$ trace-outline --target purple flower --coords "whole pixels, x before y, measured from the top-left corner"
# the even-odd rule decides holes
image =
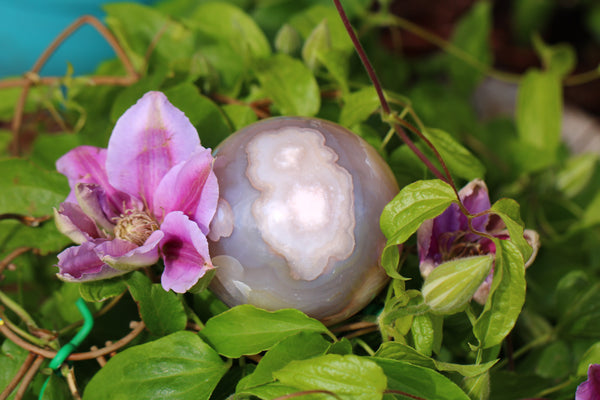
[[[148,92],[117,121],[106,149],[89,146],[80,146],[70,151],[57,161],[57,170],[67,177],[71,190],[66,200],[54,214],[58,230],[80,245],[68,248],[58,255],[59,279],[77,282],[104,279],[124,274],[132,270],[152,265],[162,257],[164,266],[161,282],[164,289],[182,293],[191,288],[212,267],[206,237],[209,224],[215,212],[218,196],[218,182],[212,170],[213,160],[210,149],[202,148],[197,132],[185,115],[168,101],[165,95],[159,92]]]
[[[590,364],[588,371],[588,379],[582,383],[578,386],[576,391],[575,400],[600,400],[600,364]]]
[[[454,259],[478,255],[495,254],[496,250],[495,245],[491,239],[473,233],[469,230],[467,217],[462,213],[458,205],[453,204],[436,218],[425,221],[417,231],[418,249],[420,260],[420,270],[423,277],[427,277],[432,270],[441,264]],[[480,178],[470,182],[459,191],[459,196],[466,209],[473,215],[490,209],[491,205],[486,185]],[[477,231],[502,239],[509,239],[505,224],[497,215],[483,215],[472,219],[472,227]],[[535,258],[539,245],[539,235],[533,230],[524,230],[524,237],[532,247],[533,251],[531,257],[525,262],[525,267],[529,266]],[[486,303],[493,276],[492,272],[477,290],[473,297],[477,301],[482,304]]]

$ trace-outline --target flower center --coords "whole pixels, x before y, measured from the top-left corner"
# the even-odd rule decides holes
[[[467,232],[457,231],[459,232],[447,232],[441,235],[439,242],[439,246],[441,257],[443,261],[449,261],[458,258],[489,254],[495,254],[495,246],[493,242],[487,238],[483,237],[473,240],[474,239],[469,240],[466,236]]]
[[[159,226],[157,222],[145,212],[134,210],[128,210],[118,218],[114,231],[115,236],[120,239],[126,240],[139,246],[143,245],[148,237],[155,231],[159,229]]]

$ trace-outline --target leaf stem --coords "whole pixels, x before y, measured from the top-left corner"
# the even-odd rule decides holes
[[[376,91],[384,114],[384,118],[394,128],[401,139],[421,160],[432,172],[438,178],[455,187],[449,174],[445,177],[427,158],[408,136],[402,128],[405,122],[392,113],[390,106],[385,97],[382,86],[372,65],[369,60],[367,55],[351,25],[349,20],[341,4],[340,0],[333,0],[334,4],[359,57]],[[442,159],[438,158],[441,164],[445,165]],[[438,156],[440,155],[434,148],[434,153]],[[426,142],[431,148],[431,143],[427,141]],[[422,134],[417,134],[422,138]]]
[[[26,310],[14,301],[7,295],[0,290],[0,301],[8,308],[12,311],[30,328],[39,329],[36,323]]]

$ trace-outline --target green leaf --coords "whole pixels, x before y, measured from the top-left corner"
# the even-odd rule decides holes
[[[440,214],[454,202],[456,201],[456,196],[454,191],[451,186],[440,180],[418,181],[404,187],[389,204],[387,204],[383,211],[380,222],[381,229],[388,239],[388,245],[392,244],[400,244],[406,241],[418,228],[425,220],[433,218]]]
[[[375,354],[376,357],[402,361],[414,365],[446,372],[455,372],[460,374],[465,377],[473,377],[481,374],[489,370],[492,366],[496,364],[497,359],[486,363],[469,365],[451,363],[439,361],[424,355],[413,348],[405,344],[397,342],[384,342]]]
[[[287,337],[302,332],[311,332],[324,333],[328,332],[326,327],[320,322],[307,316],[298,310],[292,309],[287,309],[271,312],[260,309],[250,305],[239,305],[208,320],[201,334],[219,353],[230,358],[238,358],[244,355],[255,354],[268,349]]]
[[[308,359],[314,357],[323,355],[329,349],[330,345],[320,334],[313,332],[300,332],[282,340],[266,353],[259,363],[253,373],[240,380],[236,389],[237,392],[243,391],[248,388],[259,386],[276,380],[273,377],[273,372],[278,371],[291,361]]]
[[[519,140],[515,149],[518,157],[518,161],[526,171],[535,171],[546,167],[556,162],[557,152],[561,141],[562,97],[561,81],[558,76],[550,72],[542,72],[535,70],[529,70],[521,80],[518,93],[516,109],[516,121]]]
[[[492,55],[490,41],[490,36],[492,24],[492,9],[491,2],[487,1],[477,1],[470,9],[459,21],[456,25],[453,33],[452,42],[456,47],[462,50],[482,65],[487,66],[491,65]],[[472,67],[463,60],[453,56],[449,56],[448,66],[450,74],[454,83],[466,93],[470,93],[475,87],[485,74],[481,71],[477,70]]]
[[[279,30],[276,35],[274,45],[277,52],[286,54],[290,55],[294,55],[300,47],[301,41],[299,33],[292,27],[288,24],[284,24]]]
[[[516,201],[506,198],[502,198],[492,205],[491,210],[501,218],[505,224],[509,233],[511,241],[519,250],[522,255],[525,262],[531,257],[532,249],[523,235],[524,228],[524,224],[520,216],[520,206]]]
[[[463,386],[467,394],[471,400],[488,400],[490,395],[490,376],[489,372],[486,372],[477,376],[465,378],[463,382]]]
[[[570,366],[572,362],[570,349],[566,342],[558,339],[542,349],[542,352],[535,368],[535,373],[543,378],[556,379],[560,379],[565,378],[569,373],[571,369],[566,366]]]
[[[271,400],[301,392],[300,389],[282,384],[278,382],[276,382],[245,389],[241,392],[235,394],[238,395],[252,395],[264,400]],[[303,394],[301,398],[303,400],[328,400],[331,396],[317,394],[313,395],[309,394],[305,395]]]
[[[69,238],[58,232],[53,220],[47,221],[36,227],[28,227],[16,221],[7,220],[0,222],[0,253],[4,254],[19,247],[32,247],[36,249],[43,255],[53,252],[58,252],[71,242]]]
[[[138,100],[142,98],[143,95],[149,91],[156,90],[157,87],[160,87],[166,78],[164,72],[158,72],[151,75],[144,77],[135,83],[127,87],[121,91],[112,102],[112,106],[110,112],[110,119],[113,124],[131,107],[136,104]]]
[[[470,151],[457,141],[448,133],[438,129],[426,129],[423,133],[432,143],[438,151],[450,170],[452,172],[459,177],[470,181],[476,178],[483,178],[486,171],[485,167]]]
[[[173,105],[183,111],[190,121],[197,129],[199,135],[203,146],[209,148],[214,148],[232,132],[227,123],[225,116],[217,105],[199,92],[196,86],[190,82],[186,82],[174,87],[165,90],[164,93]]]
[[[315,78],[309,69],[300,61],[284,54],[276,54],[270,58],[262,60],[256,64],[256,75],[265,94],[272,99],[274,104],[283,115],[313,116],[320,110],[320,92]]]
[[[13,379],[26,359],[28,354],[28,352],[24,349],[8,339],[5,339],[2,343],[0,355],[0,387],[5,389]]]
[[[600,189],[594,196],[590,202],[586,207],[581,218],[579,223],[575,224],[573,230],[575,227],[580,228],[585,228],[600,224]]]
[[[72,149],[82,144],[82,140],[81,136],[73,133],[59,134],[54,133],[50,134],[39,134],[34,142],[31,156],[31,160],[38,165],[49,170],[55,170],[55,164],[58,159]]]
[[[367,120],[371,114],[378,110],[380,106],[379,98],[375,90],[371,85],[358,91],[350,94],[344,97],[344,103],[339,120],[340,124],[349,128]]]
[[[241,9],[229,3],[213,1],[199,5],[186,22],[192,26],[198,31],[211,38],[231,48],[235,54],[239,55],[243,61],[245,66],[249,66],[255,60],[268,57],[271,53],[271,49],[266,37],[262,31],[256,24],[252,18]]]
[[[189,57],[193,52],[194,47],[193,36],[189,30],[180,23],[168,17],[164,14],[148,6],[132,3],[115,3],[113,4],[104,4],[103,7],[107,14],[105,18],[106,23],[113,32],[138,71],[144,66],[147,50],[159,32],[161,33],[160,40],[156,41],[154,50],[152,54],[164,62],[172,62],[178,59]]]
[[[92,379],[86,387],[83,398],[85,400],[108,399],[122,400],[129,399],[154,399],[165,398],[181,400],[191,400],[208,399],[217,384],[228,368],[219,355],[196,335],[186,330],[169,335],[158,340],[127,349],[113,357]]]
[[[534,47],[542,60],[545,69],[561,78],[571,73],[575,66],[576,62],[576,54],[574,48],[570,45],[566,43],[560,43],[552,46],[545,44],[539,35],[535,35],[533,38]]]
[[[473,332],[484,348],[488,348],[499,344],[513,328],[523,306],[525,299],[526,284],[523,258],[517,246],[510,241],[495,239],[496,251],[495,271],[489,295],[483,311],[474,325]]]
[[[411,332],[414,344],[417,351],[427,356],[431,356],[433,350],[434,332],[433,322],[429,314],[423,314],[414,316],[411,328]]]
[[[234,131],[239,130],[252,123],[256,122],[258,118],[255,113],[251,107],[244,105],[232,104],[222,106],[223,113],[224,112],[231,123]]]
[[[300,13],[296,14],[287,22],[298,31],[305,40],[311,35],[316,26],[326,20],[331,40],[331,45],[333,49],[349,52],[353,50],[353,45],[335,8],[331,6],[320,5],[316,5]]]
[[[306,40],[302,49],[302,58],[311,70],[315,70],[318,66],[319,53],[330,51],[332,46],[331,43],[331,38],[326,20],[324,20],[316,26]]]
[[[382,368],[387,377],[388,385],[387,389],[401,391],[416,396],[427,399],[446,400],[469,400],[466,394],[454,383],[444,376],[437,372],[430,369],[417,366],[405,362],[375,357],[369,358]],[[385,399],[405,399],[403,395],[385,395]]]
[[[578,365],[577,370],[577,376],[586,376],[590,364],[600,364],[600,341],[595,343],[589,347],[581,358]]]
[[[38,217],[46,215],[52,215],[52,209],[60,204],[67,196],[69,190],[66,179],[63,175],[53,171],[46,171],[23,159],[2,159],[0,163],[0,214],[13,213]]]
[[[425,220],[433,218],[439,215],[456,200],[456,194],[449,185],[440,180],[429,180],[425,181],[418,181],[404,187],[392,201],[385,206],[380,219],[380,226],[384,234],[388,239],[382,255],[382,264],[387,273],[393,278],[398,279],[402,278],[396,271],[398,260],[398,250],[397,245],[404,243],[420,226]]]
[[[115,297],[127,290],[127,286],[121,277],[111,279],[98,281],[84,282],[80,284],[79,289],[80,296],[85,300],[89,302],[101,302],[113,297]]]
[[[165,291],[160,284],[152,284],[148,278],[141,272],[135,271],[125,279],[125,283],[138,306],[142,319],[150,332],[157,336],[163,336],[184,329],[187,322],[187,317],[183,305],[175,293]]]
[[[572,198],[581,192],[588,185],[594,174],[599,156],[596,154],[590,153],[586,153],[572,156],[568,159],[563,167],[557,173],[555,184],[557,189],[564,193],[567,197]]]
[[[334,393],[343,399],[360,400],[372,400],[381,399],[387,385],[387,380],[381,368],[374,362],[366,358],[353,355],[344,356],[332,354],[299,361],[293,361],[280,370],[273,373],[274,377],[285,385],[296,387],[302,390],[326,390]]]

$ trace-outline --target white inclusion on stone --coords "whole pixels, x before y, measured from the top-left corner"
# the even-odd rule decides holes
[[[214,242],[218,241],[222,237],[228,237],[232,234],[234,225],[234,216],[230,205],[225,199],[219,198],[215,215],[211,221],[208,236],[209,239]]]
[[[337,164],[338,155],[326,145],[324,136],[316,130],[287,127],[277,131],[266,131],[258,134],[247,144],[248,166],[246,174],[253,187],[260,191],[260,197],[252,204],[252,212],[263,239],[272,250],[285,258],[289,266],[293,279],[314,280],[326,271],[331,260],[344,260],[352,254],[355,244],[354,231],[355,223],[353,186],[352,177],[348,171]]]

